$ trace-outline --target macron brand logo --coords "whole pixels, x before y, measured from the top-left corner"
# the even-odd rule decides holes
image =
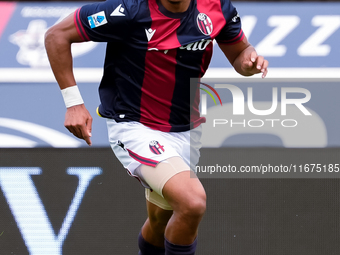
[[[156,29],[152,30],[150,27],[149,29],[145,29],[146,34],[148,41],[150,41],[155,33],[156,31]]]
[[[124,11],[124,7],[123,9],[122,4],[121,4],[109,15],[112,16],[125,16]]]
[[[237,12],[237,16],[236,14],[232,19],[233,22],[236,22],[238,18],[240,18],[239,14]]]

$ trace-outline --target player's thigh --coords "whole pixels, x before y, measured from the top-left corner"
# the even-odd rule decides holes
[[[146,199],[150,202],[166,210],[173,210],[172,204],[178,204],[182,205],[184,204],[192,205],[195,203],[205,203],[205,192],[203,187],[199,180],[194,173],[184,161],[181,157],[172,157],[162,161],[155,167],[145,165],[141,165],[136,172],[140,178],[150,186],[153,191],[146,189]]]
[[[205,204],[206,196],[205,191],[201,183],[195,174],[183,160],[181,157],[171,157],[161,162],[155,167],[143,165],[139,168],[141,178],[153,189],[152,193],[150,190],[146,190],[146,196],[147,200],[159,206],[164,209],[182,210],[184,208],[190,209],[198,207],[201,208],[205,208]],[[171,207],[164,207],[163,203],[169,204]]]
[[[146,189],[145,192],[146,199],[150,202],[165,210],[172,210],[172,208],[166,200],[163,195],[162,191],[164,186],[167,181],[177,174],[183,171],[188,171],[189,167],[185,163],[181,157],[177,156],[175,157],[171,157],[164,160],[159,163],[154,167],[142,164],[136,169],[135,173],[140,179],[142,181],[148,185],[152,189]]]

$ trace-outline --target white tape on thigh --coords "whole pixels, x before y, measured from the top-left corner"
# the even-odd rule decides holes
[[[139,170],[142,178],[153,190],[163,197],[162,190],[166,182],[172,177],[178,173],[185,171],[189,171],[190,170],[189,166],[185,163],[181,157],[171,157],[166,160],[161,162],[155,167],[145,165],[141,165]]]

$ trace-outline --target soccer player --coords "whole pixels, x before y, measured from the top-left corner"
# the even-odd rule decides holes
[[[262,77],[266,77],[268,62],[262,56],[258,56],[255,50],[248,42],[242,31],[239,15],[229,0],[111,0],[83,6],[59,23],[50,28],[46,33],[45,44],[51,66],[62,93],[67,109],[65,119],[65,127],[77,137],[84,140],[91,146],[91,130],[92,118],[85,106],[75,81],[72,68],[71,44],[76,42],[91,41],[107,42],[107,48],[103,76],[99,89],[101,104],[97,110],[98,114],[107,119],[110,144],[116,156],[131,175],[139,179],[146,188],[146,196],[148,217],[138,237],[139,255],[177,255],[190,255],[195,253],[197,241],[198,227],[206,208],[206,194],[198,178],[192,178],[190,167],[198,162],[199,152],[200,124],[205,120],[199,116],[197,93],[196,100],[190,100],[190,78],[199,78],[203,76],[210,62],[214,38],[236,71],[245,76],[262,73]]]

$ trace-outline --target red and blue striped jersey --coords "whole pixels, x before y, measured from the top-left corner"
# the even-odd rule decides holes
[[[197,126],[206,120],[200,117],[198,109],[199,99],[198,85],[197,90],[190,88],[190,78],[199,78],[203,76],[208,67],[212,55],[213,39],[220,43],[234,44],[242,40],[244,36],[241,28],[240,19],[236,10],[229,0],[192,0],[188,9],[182,13],[173,13],[164,8],[158,0],[110,0],[105,2],[86,5],[76,11],[74,19],[79,34],[85,42],[89,40],[107,43],[103,77],[99,89],[101,104],[98,109],[101,116],[114,119],[118,122],[127,121],[137,121],[153,129],[168,132],[176,132],[185,131]]]

